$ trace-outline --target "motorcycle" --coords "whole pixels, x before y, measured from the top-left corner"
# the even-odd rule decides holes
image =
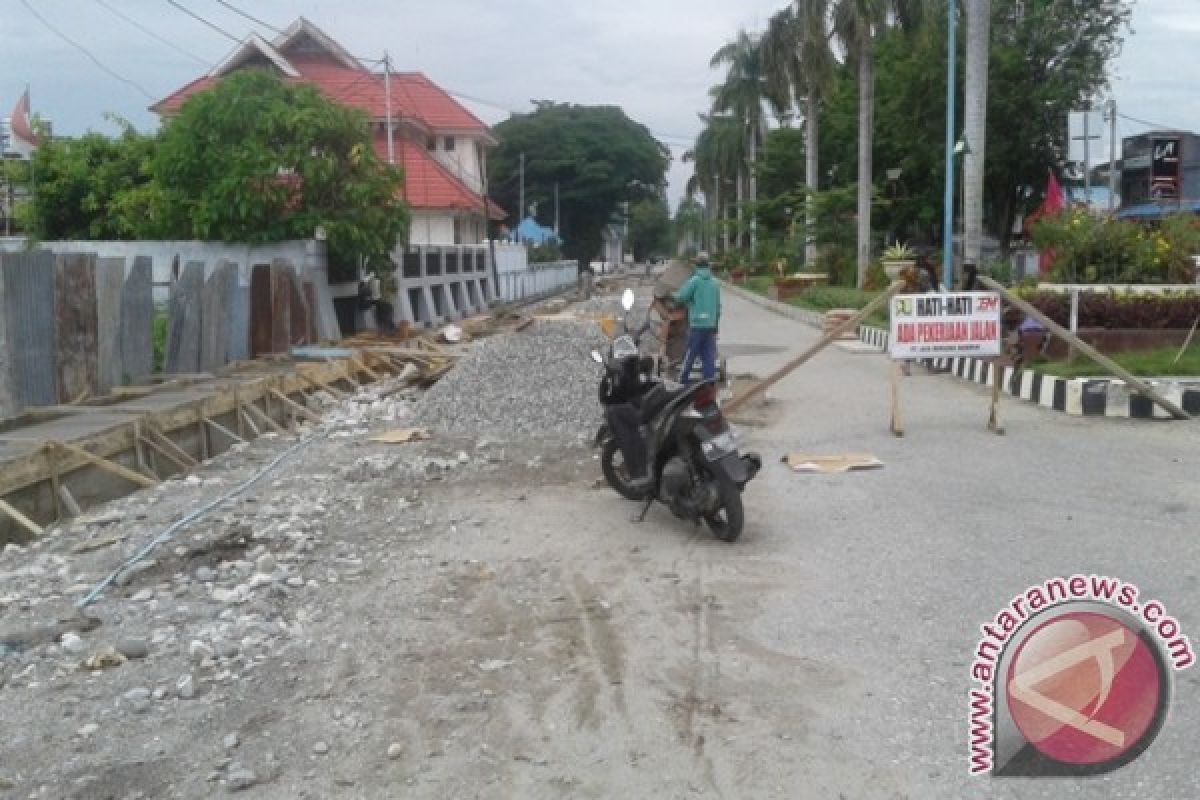
[[[624,333],[612,341],[607,358],[593,349],[591,358],[606,369],[599,388],[599,400],[604,407],[633,398],[641,410],[642,434],[647,444],[647,461],[651,477],[650,488],[641,492],[631,485],[618,442],[606,422],[597,432],[593,446],[601,448],[601,466],[608,485],[627,499],[646,502],[638,521],[642,521],[656,500],[666,505],[676,517],[699,524],[702,519],[718,538],[731,543],[740,536],[745,520],[741,493],[762,467],[761,457],[755,453],[739,454],[734,434],[717,405],[718,393],[716,381],[705,381],[689,386],[669,386],[656,375],[654,359],[641,356],[640,339],[650,327],[649,312],[645,323],[635,332],[629,331],[628,318],[634,303],[633,291],[626,289],[621,302],[625,310]]]

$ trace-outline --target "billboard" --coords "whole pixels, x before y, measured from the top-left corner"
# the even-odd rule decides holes
[[[1177,200],[1180,195],[1181,162],[1181,138],[1176,137],[1156,137],[1152,138],[1151,167],[1151,197],[1156,200],[1163,201]]]

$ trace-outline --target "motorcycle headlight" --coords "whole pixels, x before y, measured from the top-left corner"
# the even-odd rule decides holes
[[[632,337],[626,336],[621,336],[614,341],[613,346],[613,354],[614,358],[619,359],[638,355],[638,348]]]

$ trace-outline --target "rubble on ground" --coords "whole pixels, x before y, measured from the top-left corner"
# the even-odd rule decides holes
[[[481,342],[449,373],[418,400],[414,423],[446,432],[502,438],[516,437],[551,438],[581,441],[591,437],[603,418],[596,394],[601,372],[590,356],[591,349],[606,349],[607,341],[597,324],[587,321],[537,320],[524,330],[496,336]]]

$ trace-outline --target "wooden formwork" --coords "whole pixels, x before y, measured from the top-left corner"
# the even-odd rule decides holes
[[[327,391],[336,398],[345,397],[347,389],[400,373],[405,362],[418,364],[418,380],[443,371],[450,357],[431,353],[429,360],[406,359],[401,354],[352,349],[350,357],[313,362],[267,359],[235,363],[215,376],[185,376],[153,386],[124,387],[87,405],[54,406],[26,409],[23,426],[0,432],[0,543],[17,535],[40,533],[44,525],[79,511],[79,505],[66,487],[67,477],[103,477],[104,488],[94,493],[99,503],[159,482],[165,475],[182,473],[240,441],[247,441],[269,431],[286,431],[299,419],[314,421],[319,418],[302,402],[312,392]]]

